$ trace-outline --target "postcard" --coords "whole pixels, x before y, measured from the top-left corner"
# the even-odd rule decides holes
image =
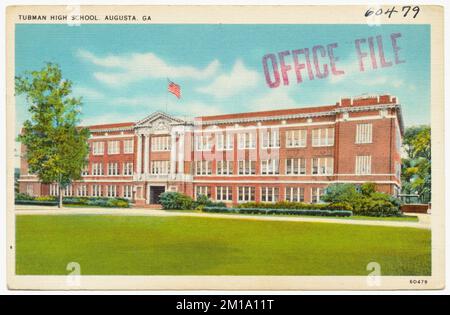
[[[443,7],[424,5],[361,6],[11,6],[7,8],[7,162],[8,185],[7,230],[8,285],[9,289],[56,290],[413,290],[443,289],[444,283],[444,136]]]

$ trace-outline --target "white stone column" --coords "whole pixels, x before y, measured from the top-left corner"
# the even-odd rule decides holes
[[[183,131],[179,136],[178,157],[178,173],[180,174],[184,174],[184,154],[185,150],[184,145],[184,140],[185,134]]]
[[[175,175],[176,165],[176,151],[177,153],[176,146],[176,132],[172,131],[171,136],[171,144],[170,163],[170,172],[171,176],[173,176]]]
[[[149,172],[149,143],[150,137],[147,133],[144,137],[144,174],[148,174]]]
[[[142,157],[142,135],[138,134],[137,137],[137,159],[136,172],[139,176],[142,172],[141,173]]]

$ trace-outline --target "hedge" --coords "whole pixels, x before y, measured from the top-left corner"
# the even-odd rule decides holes
[[[235,207],[240,208],[246,208],[269,209],[286,209],[309,210],[352,210],[353,208],[351,204],[345,202],[327,203],[320,203],[314,204],[299,202],[280,201],[275,203],[261,202],[248,202],[240,204]]]
[[[219,213],[226,213],[249,214],[263,214],[267,215],[270,214],[274,214],[299,215],[322,216],[347,217],[352,216],[352,211],[346,210],[339,210],[317,209],[281,209],[259,208],[242,208],[234,207],[236,208],[218,207],[204,207],[203,210],[204,212]]]
[[[15,203],[17,205],[34,205],[51,206],[55,206],[59,203],[55,201],[50,201],[32,200],[28,200],[22,199],[17,200],[16,198]]]
[[[123,198],[93,197],[63,197],[63,204],[70,205],[82,205],[102,207],[113,207],[126,208],[130,207],[130,200]],[[54,206],[58,205],[58,201],[56,197],[51,196],[29,197],[31,196],[24,197],[27,196],[23,194],[20,196],[16,196],[15,204],[24,205],[33,205]]]

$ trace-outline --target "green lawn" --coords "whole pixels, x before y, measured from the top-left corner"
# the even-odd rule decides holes
[[[94,215],[16,215],[16,273],[22,275],[67,275],[66,266],[69,262],[79,262],[83,275],[367,275],[366,267],[369,262],[379,262],[383,275],[431,275],[431,231],[421,229],[320,223],[264,221],[187,217],[141,217]]]

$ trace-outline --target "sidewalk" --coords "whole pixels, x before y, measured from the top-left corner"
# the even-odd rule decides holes
[[[202,213],[175,211],[159,210],[139,208],[62,208],[39,206],[27,206],[17,205],[15,208],[16,215],[108,215],[131,216],[164,216],[199,217],[214,218],[237,219],[250,220],[273,221],[311,222],[362,225],[375,226],[408,227],[426,229],[431,229],[431,220],[430,215],[424,214],[411,214],[418,216],[419,222],[402,221],[364,220],[356,220],[341,218],[307,217],[270,216],[256,215],[226,214]]]

